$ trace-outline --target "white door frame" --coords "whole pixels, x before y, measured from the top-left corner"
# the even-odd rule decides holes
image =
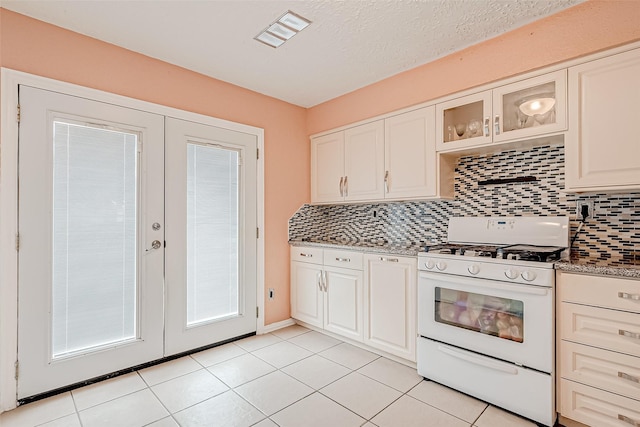
[[[255,135],[257,139],[259,152],[264,154],[264,129],[173,108],[60,81],[5,68],[1,68],[0,75],[0,142],[0,353],[0,413],[15,408],[17,403],[16,399],[17,383],[15,379],[15,363],[17,359],[17,333],[18,311],[17,306],[18,278],[16,242],[18,215],[18,126],[17,121],[18,85],[25,85],[154,113]],[[257,241],[257,303],[259,310],[257,321],[257,334],[265,332],[264,314],[264,156],[260,155],[257,166],[257,219],[260,235]]]

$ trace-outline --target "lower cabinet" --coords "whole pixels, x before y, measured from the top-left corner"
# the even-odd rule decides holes
[[[365,325],[364,341],[367,345],[408,360],[416,362],[416,284],[417,260],[413,258],[382,255],[365,255],[364,321]]]

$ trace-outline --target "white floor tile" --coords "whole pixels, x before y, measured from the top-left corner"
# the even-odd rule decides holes
[[[305,397],[313,392],[311,388],[281,372],[277,371],[235,388],[235,391],[246,400],[265,414],[270,415]]]
[[[272,416],[272,418],[280,427],[327,427],[331,426],[348,427],[357,427],[362,425],[365,421],[364,419],[324,396],[318,393],[315,393],[288,407]]]
[[[146,389],[87,409],[79,412],[83,427],[111,427],[115,426],[122,427],[136,427],[143,426],[166,417],[168,413],[157,398],[153,394],[149,389]]]
[[[310,357],[288,366],[281,370],[285,373],[292,376],[300,381],[317,390],[350,373],[351,371],[345,367],[318,355],[314,355]]]
[[[247,353],[242,348],[232,343],[223,345],[199,352],[191,355],[192,358],[205,367],[206,367],[231,359]]]
[[[77,413],[73,414],[69,415],[47,423],[39,425],[38,427],[82,427],[79,419]],[[0,422],[0,425],[5,425]]]
[[[431,381],[423,381],[410,391],[408,395],[448,413],[471,423],[473,423],[487,407],[487,403],[476,399],[472,397]]]
[[[174,417],[182,427],[246,427],[251,426],[265,418],[263,414],[232,391],[228,391],[224,393],[207,400],[175,414]]]
[[[271,333],[284,340],[287,340],[299,335],[310,332],[310,330],[302,326],[298,325],[293,325],[271,332]]]
[[[202,369],[151,387],[152,390],[168,410],[172,413],[174,413],[200,402],[227,391],[228,387],[211,373],[205,369]]]
[[[295,337],[288,340],[289,341],[312,352],[316,353],[327,349],[337,345],[341,343],[341,341],[320,333],[313,331]]]
[[[422,381],[423,377],[419,375],[415,369],[388,359],[382,357],[359,369],[358,372],[369,377],[396,389],[404,393]]]
[[[240,340],[233,343],[237,345],[249,352],[255,351],[256,350],[276,343],[282,341],[281,339],[276,336],[272,334],[264,334],[262,335],[257,335]]]
[[[427,426],[450,427],[469,427],[469,423],[463,421],[433,407],[410,397],[404,395],[370,421],[379,427],[422,427]]]
[[[246,354],[212,366],[207,369],[227,385],[233,388],[267,374],[275,370],[274,367],[251,354]]]
[[[285,341],[283,341],[255,351],[252,354],[272,365],[278,368],[282,368],[312,355],[312,353],[298,346]]]
[[[34,426],[58,419],[65,416],[75,413],[75,407],[70,393],[67,392],[62,394],[21,406],[13,410],[4,413],[0,415],[0,426],[4,427],[9,426],[13,427]]]
[[[179,426],[175,420],[171,417],[167,417],[160,420],[147,425],[147,426],[144,427],[179,427]]]
[[[188,373],[201,369],[203,367],[189,356],[186,356],[181,358],[163,363],[138,371],[141,376],[149,386],[152,386]]]
[[[278,427],[278,425],[274,422],[268,418],[267,418],[262,421],[258,423],[253,425],[252,427]]]
[[[320,390],[321,393],[368,420],[401,396],[403,394],[396,390],[358,373],[354,372],[342,378]]]
[[[342,365],[354,370],[358,369],[380,357],[380,356],[355,346],[346,343],[345,342],[320,353],[320,355]]]
[[[77,410],[80,411],[88,408],[108,401],[143,389],[147,387],[146,383],[142,379],[136,371],[129,374],[123,375],[73,390],[72,394]]]
[[[489,406],[481,415],[474,425],[478,427],[536,427],[535,423],[529,420],[516,415],[493,406]]]

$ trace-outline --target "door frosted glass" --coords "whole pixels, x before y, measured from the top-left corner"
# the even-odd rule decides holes
[[[52,356],[57,357],[84,350],[136,338],[137,332],[136,317],[137,269],[136,246],[138,143],[136,134],[55,121],[54,126],[53,223]]]
[[[239,311],[239,259],[238,255],[239,185],[239,152],[216,147],[193,144],[187,144],[187,326],[237,315]]]

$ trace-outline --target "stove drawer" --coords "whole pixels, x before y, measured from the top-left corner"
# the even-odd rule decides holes
[[[640,357],[640,314],[625,312],[562,302],[560,306],[560,327],[561,339],[628,354],[633,356]]]
[[[560,413],[565,417],[592,426],[607,427],[640,426],[640,401],[624,397],[567,380],[562,379],[560,385],[562,392]]]
[[[640,358],[564,341],[561,344],[560,373],[562,378],[568,379],[635,399],[640,400]]]
[[[609,277],[605,278],[601,276],[594,276],[561,272],[561,276],[558,282],[558,297],[560,301],[567,302],[571,302],[632,312],[640,313],[640,280]]]

